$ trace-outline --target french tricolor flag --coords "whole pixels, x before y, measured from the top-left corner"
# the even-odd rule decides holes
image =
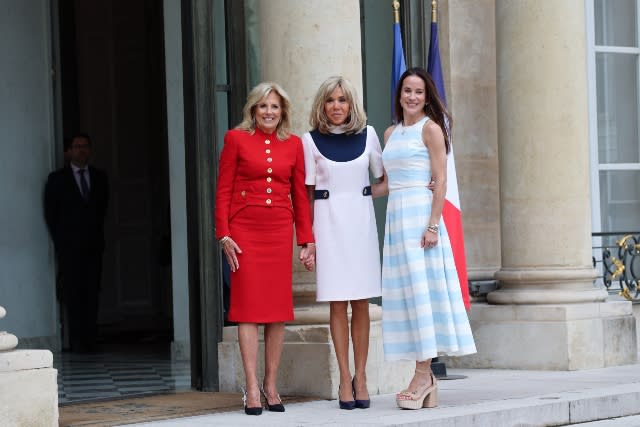
[[[466,308],[470,309],[470,302],[462,220],[453,149],[447,156],[447,190],[442,215],[450,239],[457,272],[460,284],[462,297]],[[439,51],[437,22],[435,12],[432,17],[427,71],[433,79],[441,99],[446,106],[446,96]],[[395,95],[395,90],[399,79],[406,69],[399,19],[399,14],[396,9],[393,28],[394,36],[392,73],[391,81],[392,115],[395,124],[395,117],[393,105],[393,99]]]
[[[443,219],[448,232],[451,244],[457,272],[460,283],[463,300],[466,308],[470,309],[470,303],[467,271],[461,210],[453,150],[448,153],[447,164],[447,189],[443,211]],[[440,97],[446,106],[446,97],[439,51],[438,34],[437,22],[434,13],[431,25],[430,40],[428,56],[428,65],[427,70],[434,81]]]

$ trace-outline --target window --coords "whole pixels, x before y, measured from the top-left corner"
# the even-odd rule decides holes
[[[588,3],[589,66],[591,135],[591,156],[593,232],[606,232],[640,231],[640,133],[638,125],[640,109],[639,59],[640,51],[638,40],[638,0],[596,0]]]

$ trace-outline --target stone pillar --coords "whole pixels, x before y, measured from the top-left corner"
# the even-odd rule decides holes
[[[320,84],[329,76],[342,75],[349,79],[357,89],[361,98],[363,93],[361,50],[360,8],[358,0],[336,2],[327,0],[319,0],[311,2],[300,2],[296,0],[264,0],[259,2],[258,21],[261,45],[262,80],[276,82],[282,85],[291,98],[293,130],[298,136],[309,130],[309,115],[313,98]],[[296,309],[296,324],[328,323],[328,304],[315,304],[315,274],[306,271],[297,260],[297,248],[294,248],[294,297]]]
[[[593,284],[596,274],[591,264],[591,236],[589,154],[586,63],[585,6],[583,0],[565,0],[560,2],[496,0],[498,130],[500,157],[500,190],[502,253],[502,269],[495,274],[502,288],[487,295],[488,302],[499,306],[477,304],[472,309],[472,323],[479,353],[469,358],[466,366],[537,369],[584,369],[635,362],[637,350],[634,320],[629,302],[605,302],[608,293]]]
[[[438,2],[438,14],[440,49],[445,77],[448,102],[453,116],[453,142],[463,219],[469,281],[491,280],[501,264],[500,225],[500,202],[496,86],[496,51],[491,48],[495,46],[495,0],[449,0]]]
[[[327,0],[316,0],[309,2],[301,2],[297,0],[259,0],[258,21],[261,44],[260,51],[262,70],[262,80],[274,81],[282,85],[291,98],[293,126],[294,133],[301,134],[309,130],[308,118],[312,101],[318,87],[328,77],[334,75],[342,75],[349,79],[358,90],[361,98],[363,85],[361,53],[360,9],[358,0],[344,0],[339,2]]]
[[[490,294],[489,302],[503,304],[571,303],[604,301],[607,292],[592,285],[596,274],[591,263],[591,238],[590,193],[585,17],[584,2],[580,0],[567,0],[560,2],[525,1],[496,1],[497,64],[502,243],[502,270],[496,274],[504,289]]]
[[[261,48],[262,80],[280,83],[291,97],[292,107],[293,132],[299,135],[309,130],[308,118],[313,98],[320,84],[329,76],[342,75],[352,82],[362,98],[363,88],[361,53],[360,5],[358,0],[333,1],[319,0],[304,2],[297,0],[261,0],[258,6],[258,20]],[[279,383],[281,394],[310,395],[327,398],[337,398],[339,374],[329,330],[329,308],[327,303],[315,304],[315,274],[306,272],[297,259],[297,247],[294,251],[294,283],[295,321],[287,326]],[[370,304],[371,328],[369,358],[367,368],[368,386],[371,394],[388,393],[403,387],[411,379],[412,369],[402,364],[385,364],[382,346],[381,321],[381,308]],[[235,328],[225,328],[223,341],[219,347],[220,369],[220,388],[224,391],[238,390],[238,385],[244,382]]]
[[[21,426],[58,426],[57,370],[52,368],[53,364],[53,354],[47,350],[14,350],[18,343],[18,339],[13,335],[4,331],[0,331],[0,420],[2,425]],[[0,306],[0,320],[6,315],[5,309]]]

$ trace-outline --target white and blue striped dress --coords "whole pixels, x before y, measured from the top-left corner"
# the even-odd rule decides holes
[[[427,187],[431,177],[429,153],[422,140],[422,129],[428,118],[426,117],[410,127],[396,126],[389,138],[383,152],[383,163],[388,177],[389,193],[386,217],[382,275],[383,336],[385,359],[389,361],[398,360],[424,360],[442,355],[462,355],[475,353],[476,349],[462,297],[449,238],[444,223],[440,221],[439,242],[434,248],[420,248],[421,236],[429,222],[433,194]]]

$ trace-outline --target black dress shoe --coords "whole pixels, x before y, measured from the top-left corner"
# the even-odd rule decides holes
[[[261,388],[260,390],[265,399],[266,405],[266,409],[271,412],[285,412],[285,409],[283,404],[279,395],[277,396],[279,401],[279,403],[273,404],[269,404],[269,402],[265,392],[264,393],[264,388]]]
[[[262,407],[249,407],[245,406],[244,409],[246,415],[261,415],[262,413]]]
[[[261,406],[257,407],[248,407],[246,401],[247,403],[247,392],[243,389],[242,388],[243,393],[243,397],[242,397],[244,408],[245,414],[248,415],[261,415],[262,413],[262,408]]]
[[[355,399],[356,394],[355,387],[355,375],[352,380],[352,388],[355,401],[355,408],[365,409],[370,407],[370,399],[362,400]]]
[[[339,396],[340,394],[340,386],[338,390],[339,404],[339,408],[345,410],[352,410],[354,409],[356,404],[355,400],[349,401],[342,401]]]

